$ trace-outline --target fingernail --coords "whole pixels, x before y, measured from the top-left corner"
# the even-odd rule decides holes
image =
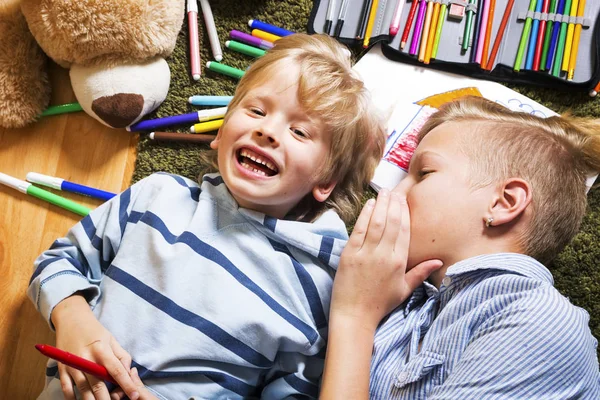
[[[374,206],[376,201],[375,200],[375,199],[370,198],[372,199],[370,199],[366,202],[366,206],[372,207]]]
[[[380,196],[388,196],[390,194],[389,190],[384,188],[385,189],[382,189],[379,193]]]
[[[131,400],[137,400],[139,398],[139,394],[136,390],[136,392],[132,392],[130,396],[129,396]]]

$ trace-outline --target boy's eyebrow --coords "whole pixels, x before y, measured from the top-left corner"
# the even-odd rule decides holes
[[[439,153],[429,150],[424,150],[424,151],[417,153],[413,154],[413,156],[410,161],[409,165],[409,169],[411,165],[416,164],[420,162],[422,158],[427,157],[441,158],[442,157]]]

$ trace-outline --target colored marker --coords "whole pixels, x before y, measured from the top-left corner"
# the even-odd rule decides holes
[[[247,45],[236,41],[232,40],[230,41],[226,41],[225,44],[226,47],[237,52],[256,58],[261,57],[266,53],[266,51],[252,46]]]
[[[566,45],[566,39],[568,27],[568,22],[561,22],[560,26],[560,30],[558,39],[556,52],[552,68],[552,75],[556,77],[560,76],[562,62],[565,51]],[[566,0],[565,5],[563,12],[563,15],[566,15],[569,11],[571,7],[572,1],[570,0]]]
[[[432,21],[433,17],[434,3],[432,2],[428,2],[426,11],[425,18],[419,51],[418,60],[424,62],[428,47],[430,42],[431,26]],[[431,46],[433,43],[431,41]]]
[[[436,25],[436,29],[434,42],[431,57],[435,59],[437,56],[443,25],[447,16],[447,4],[442,4],[440,9],[438,21]]]
[[[464,34],[462,44],[462,51],[465,52],[468,50],[470,42],[473,26],[474,10],[470,9],[466,11],[466,18]],[[475,0],[469,0],[469,4],[475,4]]]
[[[216,62],[208,61],[206,66],[209,70],[223,74],[234,78],[241,79],[245,72],[245,71],[223,64]]]
[[[204,144],[212,142],[215,139],[215,135],[197,134],[180,133],[170,132],[151,132],[148,137],[152,140],[163,141],[176,141],[194,143],[204,143]]]
[[[205,110],[201,110],[196,112],[148,120],[141,121],[125,129],[132,132],[156,130],[168,126],[187,125],[199,122],[223,118],[227,110],[227,107],[220,107],[222,108],[217,108]]]
[[[109,382],[118,385],[116,381],[112,378],[105,367],[91,361],[54,347],[49,345],[40,344],[36,344],[35,348],[45,356],[53,359],[63,364],[98,378],[106,382]]]
[[[257,20],[249,20],[248,24],[251,29],[258,29],[262,31],[267,32],[280,37],[288,36],[295,33],[293,32],[273,25]]]
[[[346,17],[348,6],[349,0],[342,0],[342,2],[335,27],[334,32],[334,37],[339,37]]]
[[[253,29],[251,32],[252,36],[256,37],[265,41],[267,41],[273,43],[280,39],[282,37],[275,35],[257,29]]]
[[[324,32],[325,34],[330,35],[331,28],[333,23],[333,18],[335,7],[335,0],[329,0],[327,10],[325,23]]]
[[[64,179],[33,172],[28,172],[25,179],[30,182],[53,188],[53,189],[76,193],[107,201],[116,196],[116,193],[112,193],[87,186],[68,181]]]
[[[574,31],[575,24],[569,22],[567,27],[567,31],[565,43],[565,47],[562,64],[561,70],[566,72],[568,70],[570,58],[571,54]],[[577,14],[579,0],[572,0],[569,15],[574,18]]]
[[[546,27],[544,36],[544,40],[540,62],[539,69],[544,70],[549,69],[546,67],[548,58],[548,53],[550,49],[550,45],[551,41],[554,21],[550,19],[546,23]],[[551,0],[549,11],[550,14],[556,14],[558,4],[557,0]],[[535,59],[534,62],[535,65]]]
[[[495,14],[496,0],[489,0],[489,9],[488,16],[484,38],[483,47],[480,54],[481,58],[480,62],[482,69],[487,65],[488,59],[489,49],[494,19]]]
[[[427,5],[425,0],[420,0],[418,12],[412,39],[409,54],[412,55],[416,55],[418,47],[420,42],[424,19]]]
[[[478,7],[478,12],[476,18],[475,27],[473,33],[472,45],[470,57],[470,62],[481,64],[481,52],[483,48],[483,42],[486,28],[487,24],[487,18],[489,11],[489,0],[479,0]]]
[[[535,55],[537,41],[540,21],[537,19],[533,19],[532,22],[531,34],[530,34],[528,46],[526,54],[525,69],[529,70],[533,70],[533,63]],[[537,0],[535,7],[535,13],[540,13],[542,9],[543,3],[544,0]]]
[[[506,29],[511,13],[515,0],[509,0],[504,13],[497,33],[494,42],[491,53],[486,65],[481,67],[487,70],[491,70],[494,66],[495,60]]]
[[[582,29],[582,24],[577,23],[575,26],[573,40],[569,64],[567,79],[569,80],[573,80],[577,60],[580,37]],[[577,17],[583,17],[586,3],[586,0],[579,0],[579,5],[577,15]]]
[[[218,36],[217,30],[215,25],[214,18],[211,7],[208,0],[199,0],[203,15],[207,32],[209,39],[212,52],[214,59],[218,61],[222,61],[222,52]]]
[[[546,61],[546,69],[552,74],[553,62],[555,59],[555,53],[557,53],[557,47],[559,35],[559,31],[561,27],[561,22],[557,20],[558,21],[553,22],[552,31],[548,53]],[[556,14],[561,15],[563,14],[565,6],[565,0],[559,0],[556,12]]]
[[[189,45],[191,68],[191,73],[194,80],[199,80],[201,75],[199,42],[198,29],[198,9],[196,0],[187,0],[187,8],[189,32]]]
[[[37,187],[28,182],[12,177],[3,173],[0,173],[0,183],[24,193],[48,202],[68,210],[84,217],[88,215],[91,210],[84,206],[45,190]]]
[[[193,105],[198,106],[226,106],[230,103],[234,96],[205,96],[197,95],[189,97],[188,102]]]
[[[193,133],[204,133],[217,130],[222,126],[224,120],[222,119],[218,119],[220,120],[215,120],[201,123],[195,124],[191,127],[190,128],[190,132]]]
[[[411,6],[407,20],[405,24],[405,26],[401,40],[400,49],[402,50],[406,46],[412,25],[416,12],[419,1],[417,0],[413,0]]]
[[[390,26],[389,31],[390,36],[395,37],[397,34],[399,30],[402,13],[405,2],[405,0],[397,0],[397,2],[396,6]]]
[[[527,40],[529,37],[532,22],[532,18],[528,17],[525,20],[525,21],[515,61],[514,68],[513,66],[514,71],[520,71],[524,53],[527,44]],[[528,11],[533,12],[535,8],[536,4],[536,0],[531,0],[530,2]]]
[[[544,37],[546,29],[546,20],[540,19],[539,24],[538,33],[535,48],[533,60],[533,65],[532,67],[534,71],[538,71],[540,68],[541,59],[543,50]],[[547,14],[549,7],[549,0],[543,0],[542,9],[542,14]]]
[[[488,21],[490,9],[490,0],[483,0],[483,12],[479,26],[479,30],[475,60],[476,63],[481,64],[482,60],[485,39],[486,37]]]
[[[230,33],[230,37],[235,40],[266,50],[271,49],[274,45],[273,43],[269,42],[248,34],[237,30],[231,30]]]
[[[82,106],[78,103],[68,103],[60,105],[50,106],[41,113],[40,116],[43,117],[61,114],[83,111]]]

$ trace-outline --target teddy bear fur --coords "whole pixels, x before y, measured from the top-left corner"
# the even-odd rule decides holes
[[[183,21],[184,5],[181,0],[52,0],[3,0],[0,10],[0,37],[11,39],[0,41],[0,82],[9,82],[0,86],[0,126],[13,127],[23,126],[33,121],[48,104],[49,91],[44,58],[39,49],[59,65],[70,69],[71,82],[77,99],[85,111],[106,125],[117,127],[128,126],[158,106],[166,96],[170,78],[168,67],[163,59],[172,53]]]

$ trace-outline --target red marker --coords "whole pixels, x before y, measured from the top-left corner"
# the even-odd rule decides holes
[[[74,368],[83,372],[94,376],[104,381],[118,385],[116,381],[110,376],[106,368],[96,363],[59,349],[49,345],[38,344],[34,347],[44,355],[70,367]]]

